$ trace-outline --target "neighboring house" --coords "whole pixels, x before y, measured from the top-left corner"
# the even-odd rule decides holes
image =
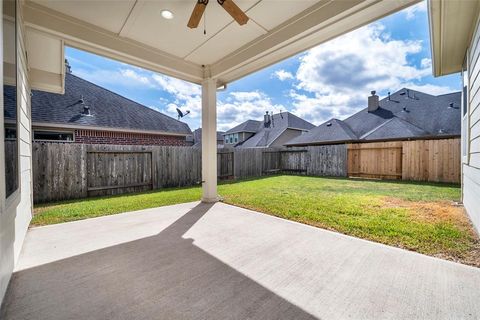
[[[224,134],[225,138],[225,146],[246,148],[269,147],[279,147],[288,141],[307,132],[315,126],[309,122],[298,117],[289,112],[285,112],[269,115],[267,111],[264,117],[264,121],[248,120],[229,130]]]
[[[461,131],[461,93],[459,92],[435,96],[417,91],[404,88],[381,100],[374,92],[368,100],[368,107],[344,120],[332,119],[325,122],[307,133],[287,142],[287,146],[321,145],[357,142],[392,141],[398,140],[435,139],[460,137]]]
[[[224,134],[225,146],[230,147],[236,146],[236,145],[245,141],[251,137],[257,132],[258,132],[263,124],[263,121],[252,120],[248,120],[240,124],[229,130]]]
[[[194,130],[192,134],[188,136],[187,137],[187,145],[189,145],[195,147],[201,147],[202,132],[202,128],[197,128],[199,129]],[[224,132],[222,131],[217,131],[217,147],[222,148],[224,147]]]
[[[462,143],[462,198],[464,206],[477,230],[480,232],[480,93],[478,89],[480,85],[480,28],[479,24],[480,16],[480,1],[457,1],[437,0],[429,2],[429,14],[433,72],[436,77],[461,71],[463,85],[461,121]],[[437,116],[432,113],[432,117]]]
[[[187,145],[186,138],[192,132],[187,124],[105,89],[68,72],[65,76],[65,95],[38,91],[31,92],[33,140],[40,141],[70,142],[92,144],[153,145]],[[14,92],[12,87],[6,87],[4,94],[7,101]]]

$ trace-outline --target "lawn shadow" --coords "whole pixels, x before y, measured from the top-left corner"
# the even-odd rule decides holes
[[[199,204],[157,235],[90,252],[17,272],[13,276],[0,313],[0,318],[5,320],[38,319],[58,320],[71,319],[318,319],[302,309],[286,300],[194,245],[193,240],[181,237],[208,212],[212,205]]]

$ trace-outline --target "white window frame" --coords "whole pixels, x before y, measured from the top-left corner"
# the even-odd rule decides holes
[[[43,129],[33,129],[32,141],[37,142],[50,142],[69,143],[74,143],[75,141],[75,135],[74,131],[65,130],[49,129],[45,129],[41,128]],[[63,140],[43,139],[35,139],[35,133],[38,132],[52,132],[62,134],[72,134],[72,140]]]
[[[19,93],[18,72],[20,67],[20,59],[18,53],[18,30],[19,26],[18,17],[18,0],[15,0],[15,68],[16,101],[17,115],[15,124],[17,139],[17,177],[18,181],[16,190],[6,197],[6,191],[5,181],[1,181],[0,186],[0,214],[7,212],[12,212],[16,214],[16,208],[20,202],[21,198],[21,190],[22,186],[21,175],[20,139],[19,135],[20,121],[20,115],[21,109],[19,101],[20,94]],[[4,151],[5,146],[4,142],[5,124],[3,116],[4,111],[3,87],[6,83],[6,80],[3,74],[3,65],[0,69],[1,86],[0,91],[1,96],[0,99],[1,106],[0,107],[0,149],[2,150],[0,158],[0,173],[4,178],[6,177],[5,166],[5,158]],[[3,46],[3,29],[0,28],[0,41]],[[9,19],[3,16],[3,7],[0,8],[0,13],[2,13],[2,25],[3,23],[3,19]],[[4,59],[2,50],[0,56],[1,62]]]
[[[470,50],[468,49],[462,68],[461,76],[462,78],[462,107],[461,111],[462,115],[461,141],[462,151],[462,163],[469,165],[470,151],[470,116],[469,118],[470,110],[470,65],[469,56]]]

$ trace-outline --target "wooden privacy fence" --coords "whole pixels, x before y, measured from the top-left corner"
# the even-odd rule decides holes
[[[35,202],[44,202],[133,192],[169,187],[188,186],[200,183],[201,179],[201,152],[198,148],[178,147],[141,146],[92,145],[61,143],[53,143],[33,142],[33,185]]]
[[[262,162],[263,174],[280,173],[287,173],[302,174],[314,176],[332,176],[343,177],[347,176],[347,150],[346,145],[330,145],[326,146],[312,146],[301,148],[277,149],[263,149]]]
[[[459,137],[454,139],[424,140],[351,144],[348,145],[348,176],[353,177],[357,177],[387,179],[398,179],[416,181],[445,182],[452,183],[460,183],[461,168],[460,141]]]
[[[133,192],[170,187],[189,186],[201,183],[201,149],[188,147],[145,146],[90,145],[62,143],[33,142],[33,186],[35,203]],[[311,146],[303,148],[275,149],[271,148],[235,149],[219,149],[217,157],[218,177],[222,179],[240,179],[278,173],[303,174],[313,176],[361,177],[370,178],[447,182],[460,183],[460,139],[445,139],[443,140],[429,140],[341,145]]]
[[[33,142],[33,176],[34,201],[38,203],[95,196],[135,192],[162,188],[195,185],[201,183],[201,149],[188,147],[146,146],[91,145],[60,143]],[[293,149],[219,149],[217,156],[217,169],[218,177],[224,179],[257,177],[275,172],[289,172],[320,176],[347,176],[346,156],[347,152],[346,145],[310,147],[299,150]],[[272,159],[267,159],[269,154]]]
[[[350,144],[348,146],[348,175],[354,177],[374,178],[383,179],[402,179],[402,141],[398,142],[386,142],[372,143]]]

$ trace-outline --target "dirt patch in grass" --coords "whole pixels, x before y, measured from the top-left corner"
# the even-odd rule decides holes
[[[458,205],[456,202],[450,201],[438,201],[434,202],[414,201],[408,201],[397,198],[390,197],[386,197],[384,201],[384,205],[391,208],[404,208],[408,209],[413,217],[423,221],[454,221],[466,225],[471,225],[465,213],[462,205]]]
[[[384,201],[384,206],[391,208],[402,208],[406,210],[411,218],[422,222],[429,222],[451,224],[458,228],[468,236],[464,239],[458,239],[459,243],[464,241],[465,250],[446,250],[440,253],[431,254],[436,257],[474,266],[480,267],[480,239],[473,226],[468,218],[463,206],[453,201],[437,201],[433,202],[415,201],[408,201],[392,197],[386,197]]]

